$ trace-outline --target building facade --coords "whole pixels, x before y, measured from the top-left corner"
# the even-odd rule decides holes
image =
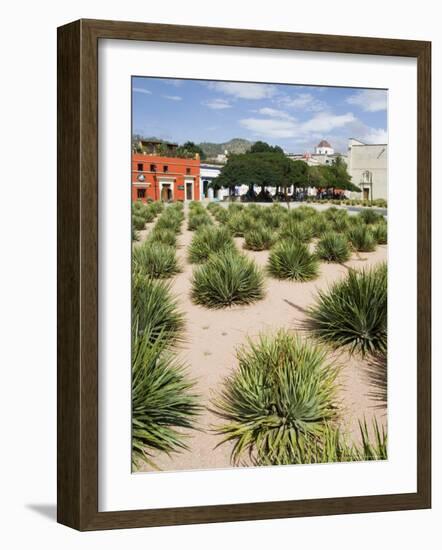
[[[213,180],[219,176],[221,170],[221,166],[213,164],[207,163],[201,163],[200,168],[201,194],[201,198],[206,198],[213,199],[215,195],[213,188],[210,186]]]
[[[366,144],[354,138],[350,138],[348,144],[347,167],[353,183],[361,188],[361,193],[352,193],[354,197],[370,200],[383,199],[387,200],[388,196],[388,144]]]
[[[147,200],[178,201],[200,200],[200,158],[183,158],[153,155],[155,154],[132,153],[132,200],[146,202]]]

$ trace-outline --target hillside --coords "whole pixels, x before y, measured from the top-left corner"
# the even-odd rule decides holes
[[[240,138],[234,138],[224,143],[218,143],[204,142],[197,144],[204,152],[208,158],[214,158],[219,154],[223,154],[226,150],[231,153],[238,154],[248,151],[253,144],[253,142]]]

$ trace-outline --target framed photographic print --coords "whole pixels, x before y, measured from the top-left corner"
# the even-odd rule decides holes
[[[430,331],[430,171],[431,145],[430,42],[88,20],[79,20],[58,29],[58,521],[79,530],[89,530],[428,508],[431,504]]]

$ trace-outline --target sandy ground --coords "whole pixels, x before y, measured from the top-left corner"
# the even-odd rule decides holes
[[[349,267],[359,268],[372,265],[387,259],[387,246],[379,246],[375,252],[355,255],[344,265],[321,263],[320,276],[312,282],[300,283],[276,280],[266,276],[266,297],[253,305],[235,307],[222,310],[211,310],[193,304],[190,299],[190,280],[193,267],[186,262],[187,248],[194,234],[186,229],[187,215],[179,241],[178,255],[184,270],[173,279],[173,291],[178,297],[182,308],[186,313],[186,342],[179,355],[188,363],[188,372],[197,383],[196,390],[200,396],[202,404],[210,407],[211,398],[222,388],[223,379],[236,367],[235,349],[246,341],[247,337],[255,337],[262,332],[271,332],[283,327],[299,330],[305,319],[306,308],[313,303],[317,290],[325,288],[334,281],[345,276]],[[339,379],[342,408],[342,424],[355,440],[359,439],[358,419],[366,417],[369,422],[375,416],[382,424],[386,424],[386,405],[372,379],[376,376],[375,368],[366,360],[350,357],[346,353],[330,354],[341,366]],[[219,445],[221,437],[213,433],[214,426],[219,425],[220,419],[207,408],[198,418],[198,430],[189,431],[189,450],[169,456],[163,453],[155,457],[156,464],[164,471],[179,470],[225,468],[231,467],[231,444]],[[244,251],[261,266],[265,266],[269,252]],[[152,469],[147,465],[141,465],[138,471],[148,471]],[[236,238],[236,245],[242,248],[243,238]]]

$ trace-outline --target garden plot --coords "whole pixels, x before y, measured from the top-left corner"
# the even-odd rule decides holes
[[[367,214],[349,217],[344,210],[333,209],[320,213],[311,208],[287,210],[283,208],[233,205],[227,209],[213,205],[208,210],[193,202],[183,215],[180,206],[168,207],[134,250],[134,280],[141,288],[134,317],[142,320],[145,311],[156,310],[167,302],[166,295],[174,302],[173,310],[140,333],[145,341],[147,333],[163,342],[164,349],[158,350],[158,358],[167,355],[172,367],[163,371],[173,373],[170,392],[158,404],[158,395],[137,403],[139,424],[134,465],[136,471],[208,469],[245,465],[385,458],[383,441],[377,442],[372,423],[375,418],[379,430],[386,429],[386,328],[383,316],[382,267],[387,258],[387,235],[385,219]],[[329,334],[321,321],[332,316],[346,318],[345,303],[327,300],[332,284],[348,281],[353,271],[366,273],[362,279],[359,275],[345,291],[362,295],[366,302],[360,304],[359,334],[355,339],[347,336],[354,328],[338,322],[338,330]],[[267,403],[267,391],[286,390],[289,404],[313,403],[320,413],[320,421],[315,420],[308,409],[300,413],[298,429],[285,429],[297,411],[285,411],[285,420],[281,429],[281,411],[286,405],[279,391],[264,420],[253,415],[246,392],[251,391],[258,404]],[[143,278],[148,273],[163,289],[157,292],[157,306],[152,305],[152,290],[147,290]],[[269,366],[280,357],[289,358],[281,367],[277,378]],[[322,291],[325,310],[311,315]],[[372,448],[361,452],[361,440],[371,439]],[[370,284],[379,291],[370,303]],[[296,372],[286,366],[297,363],[304,366]],[[246,417],[254,422],[252,430],[245,426]],[[262,372],[267,376],[269,387],[262,385]],[[304,388],[306,393],[301,396],[296,393],[295,387]],[[359,429],[365,418],[368,432]],[[270,416],[275,425],[268,429]],[[299,437],[299,445],[292,442]]]

